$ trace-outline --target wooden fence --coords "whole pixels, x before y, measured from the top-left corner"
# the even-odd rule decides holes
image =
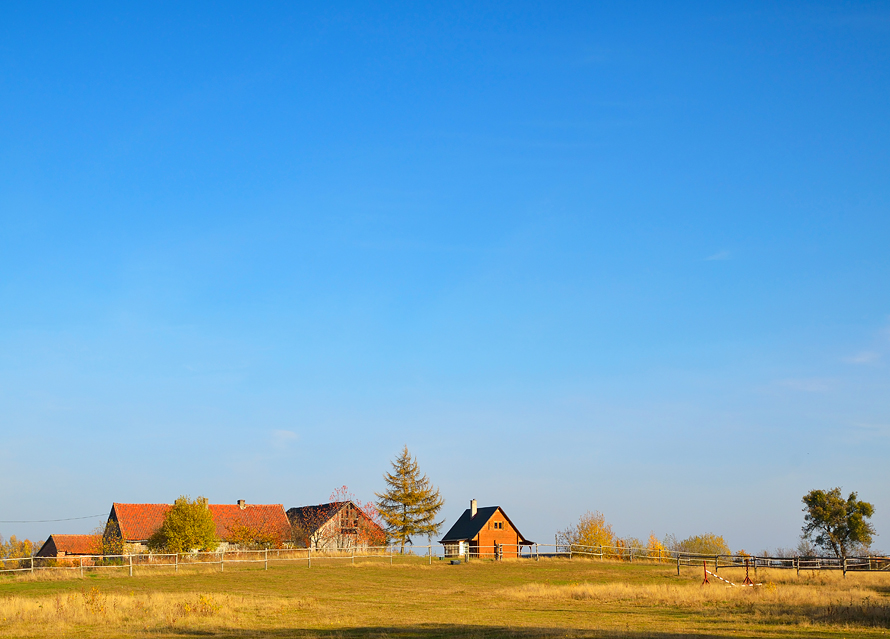
[[[268,570],[271,565],[286,563],[304,563],[310,569],[314,563],[333,561],[355,564],[356,560],[378,560],[391,564],[408,561],[432,564],[433,560],[539,560],[543,558],[662,563],[676,565],[678,576],[683,566],[702,567],[703,562],[708,567],[713,566],[715,574],[721,569],[749,567],[756,572],[758,568],[800,570],[841,570],[845,576],[848,571],[884,571],[890,573],[890,556],[838,557],[775,557],[723,554],[710,555],[624,546],[587,546],[575,544],[495,544],[486,548],[467,546],[462,554],[430,544],[423,546],[412,546],[408,553],[400,553],[395,545],[338,549],[290,548],[209,552],[66,556],[56,558],[32,557],[0,559],[0,574],[62,572],[77,576],[111,571],[128,575],[163,569],[175,572],[205,568],[222,572],[229,568],[256,566]]]

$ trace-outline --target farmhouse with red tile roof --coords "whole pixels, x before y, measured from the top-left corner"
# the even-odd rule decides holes
[[[255,505],[239,500],[237,504],[208,504],[209,509],[216,528],[216,536],[224,550],[228,546],[249,545],[253,543],[263,543],[278,546],[291,538],[291,527],[282,505]],[[114,534],[115,524],[124,543],[125,552],[147,552],[147,541],[162,525],[166,514],[171,508],[172,504],[136,504],[114,503],[106,525],[106,535]]]

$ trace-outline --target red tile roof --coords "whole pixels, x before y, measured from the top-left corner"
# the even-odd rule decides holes
[[[246,505],[242,507],[236,504],[232,505],[218,505],[210,504],[209,508],[216,526],[216,537],[222,540],[228,540],[239,528],[246,527],[261,532],[279,536],[283,542],[289,537],[290,529],[290,523],[281,504],[269,505]]]
[[[49,537],[38,552],[38,556],[56,556],[61,553],[72,555],[87,555],[98,554],[100,551],[101,535],[95,534],[54,534]]]
[[[240,528],[245,527],[281,536],[282,540],[288,537],[290,530],[290,524],[281,504],[269,505],[244,505],[243,509],[239,504],[210,504],[208,507],[215,524],[217,538],[225,541],[231,538],[234,531]],[[126,541],[145,541],[163,524],[164,518],[171,506],[167,504],[129,504],[113,503],[113,511],[120,527],[122,538]]]
[[[122,539],[126,541],[145,541],[157,530],[161,527],[165,516],[171,505],[167,504],[133,504],[113,503],[111,518],[116,518],[119,526]]]

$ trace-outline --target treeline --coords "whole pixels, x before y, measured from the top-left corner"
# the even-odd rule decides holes
[[[39,550],[41,543],[26,539],[19,541],[15,535],[12,535],[7,542],[0,534],[0,559],[6,559],[25,558],[33,556]]]
[[[558,543],[562,545],[576,545],[593,547],[632,548],[646,549],[651,555],[655,556],[672,551],[701,554],[733,554],[723,537],[712,533],[707,533],[691,536],[682,540],[670,534],[659,540],[653,532],[645,541],[635,537],[627,536],[623,537],[616,535],[603,514],[597,511],[589,511],[580,516],[576,524],[568,527],[557,535]],[[747,555],[746,551],[740,550],[735,554]]]

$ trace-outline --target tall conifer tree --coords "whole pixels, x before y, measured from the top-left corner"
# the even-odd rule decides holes
[[[383,474],[388,489],[383,493],[375,493],[378,498],[377,507],[391,537],[400,543],[402,554],[406,543],[412,543],[411,535],[422,535],[431,536],[437,533],[444,521],[436,521],[436,517],[444,502],[437,488],[431,485],[426,475],[421,475],[418,464],[405,446],[401,454],[392,464],[394,472]]]

